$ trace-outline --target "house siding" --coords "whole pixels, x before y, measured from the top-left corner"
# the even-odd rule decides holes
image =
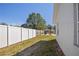
[[[74,55],[78,55],[79,57],[79,47],[75,46],[74,43],[74,4],[70,3],[66,3],[62,4],[58,4],[59,7],[58,12],[58,18],[55,18],[56,21],[56,19],[59,20],[59,24],[57,25],[60,26],[56,28],[59,28],[59,35],[57,36],[57,40],[61,48],[65,55],[69,56]]]

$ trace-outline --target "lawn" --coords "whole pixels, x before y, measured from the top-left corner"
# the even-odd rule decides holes
[[[19,52],[25,49],[26,48],[27,48],[37,43],[37,42],[44,41],[48,41],[55,40],[57,38],[55,36],[47,35],[40,35],[38,36],[37,36],[33,38],[20,42],[9,46],[8,47],[0,48],[0,56],[9,56],[7,55],[11,56],[9,55],[14,55]]]

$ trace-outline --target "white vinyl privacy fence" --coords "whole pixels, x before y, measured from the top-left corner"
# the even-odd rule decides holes
[[[0,25],[0,48],[8,46],[22,41],[25,40],[35,37],[36,37],[36,30],[35,29],[31,29],[19,27],[9,26],[4,25]]]

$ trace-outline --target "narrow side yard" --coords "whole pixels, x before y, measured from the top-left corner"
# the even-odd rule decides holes
[[[28,48],[27,48],[20,52],[14,55],[17,56],[63,56],[64,55],[62,51],[58,45],[56,41],[57,40],[52,40],[48,41],[40,41]]]
[[[24,50],[26,50],[26,52],[28,52],[27,54],[26,53],[24,55],[59,55],[60,54],[60,55],[64,55],[59,47],[55,39],[56,39],[55,36],[49,36],[49,35],[40,35],[31,39],[30,39],[20,42],[19,43],[9,46],[8,47],[0,48],[0,55],[5,56],[5,55],[23,55],[23,54],[18,54],[21,53],[23,51],[25,52]],[[29,51],[32,50],[32,52],[28,52]],[[36,49],[33,48],[37,47]],[[52,53],[55,53],[55,54],[52,54]],[[49,45],[51,45],[49,46]],[[38,47],[40,47],[38,48]],[[41,48],[39,49],[39,48]],[[59,51],[57,52],[57,51]],[[52,52],[50,53],[50,52]],[[54,44],[55,43],[55,44]],[[51,49],[50,49],[51,48]],[[52,51],[53,50],[53,51]],[[34,51],[34,52],[33,51]],[[61,52],[60,52],[61,51]],[[41,53],[40,53],[41,52]]]

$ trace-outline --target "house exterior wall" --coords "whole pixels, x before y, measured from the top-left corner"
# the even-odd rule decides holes
[[[79,57],[79,47],[75,46],[74,43],[74,4],[70,3],[69,4],[67,3],[63,4],[58,4],[58,13],[57,14],[58,18],[55,18],[53,19],[59,21],[57,22],[56,23],[57,27],[55,28],[59,30],[59,33],[56,32],[57,36],[56,39],[57,37],[57,41],[58,43],[65,55],[70,56],[75,55],[73,56],[78,55]],[[55,4],[55,6],[56,6],[56,5]],[[56,12],[56,11],[55,10],[55,12]]]

